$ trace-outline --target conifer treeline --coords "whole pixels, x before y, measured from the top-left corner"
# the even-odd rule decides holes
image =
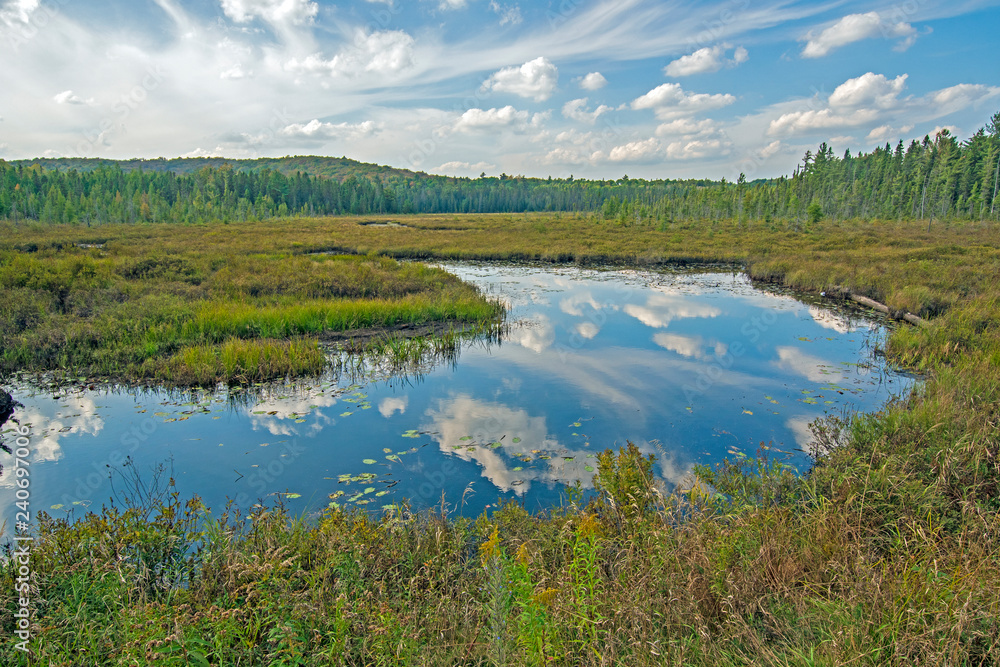
[[[727,218],[743,221],[798,221],[828,217],[837,218],[928,219],[946,217],[983,220],[1000,218],[1000,115],[996,113],[987,126],[962,143],[947,131],[909,144],[886,145],[866,154],[836,156],[824,142],[814,154],[809,150],[792,177],[744,182],[645,180],[624,178],[608,181],[512,177],[448,178],[410,172],[353,174],[342,180],[300,173],[286,174],[274,169],[234,170],[230,165],[206,166],[192,173],[122,168],[122,164],[102,162],[92,169],[49,169],[37,164],[13,164],[0,161],[0,219],[83,224],[165,222],[240,221],[290,215],[396,214],[419,213],[518,213],[528,211],[592,211],[606,219],[629,224]]]

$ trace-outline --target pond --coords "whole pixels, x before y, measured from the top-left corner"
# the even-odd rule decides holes
[[[689,480],[692,466],[757,453],[762,442],[775,457],[804,472],[811,465],[809,422],[824,416],[877,410],[894,396],[909,393],[914,379],[889,369],[877,353],[886,336],[885,324],[788,291],[755,288],[743,275],[717,269],[702,273],[490,264],[448,263],[440,265],[510,305],[509,326],[499,342],[467,341],[457,358],[400,374],[369,365],[360,372],[332,371],[320,379],[231,391],[186,393],[116,388],[42,390],[22,383],[7,388],[26,407],[17,415],[31,427],[31,509],[62,517],[97,509],[123,490],[133,469],[148,484],[161,463],[183,497],[199,494],[212,509],[222,509],[228,497],[244,508],[282,496],[294,514],[310,514],[333,503],[377,509],[405,498],[417,509],[446,502],[450,510],[472,515],[512,498],[534,511],[563,503],[567,483],[591,488],[599,451],[632,442],[657,458],[655,469],[668,488]],[[0,452],[0,520],[13,526],[15,490],[11,456]],[[112,487],[109,471],[125,472]]]

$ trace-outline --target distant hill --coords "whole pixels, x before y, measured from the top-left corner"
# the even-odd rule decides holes
[[[194,158],[112,160],[101,158],[41,158],[8,161],[14,165],[38,165],[47,170],[90,172],[101,166],[118,166],[125,170],[139,170],[153,172],[168,172],[180,175],[192,174],[206,167],[219,168],[228,165],[238,172],[250,172],[269,169],[292,177],[298,172],[342,182],[351,177],[378,180],[386,183],[422,179],[446,179],[447,177],[434,176],[419,172],[362,162],[344,157],[298,156],[287,156],[282,158],[236,159],[216,157]]]

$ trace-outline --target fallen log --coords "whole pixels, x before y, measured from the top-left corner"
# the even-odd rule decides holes
[[[839,287],[835,287],[828,291],[821,292],[821,296],[833,298],[847,298],[859,304],[883,313],[888,315],[894,319],[903,320],[917,326],[928,326],[929,322],[923,318],[909,312],[897,311],[893,311],[886,305],[864,296],[850,292]]]

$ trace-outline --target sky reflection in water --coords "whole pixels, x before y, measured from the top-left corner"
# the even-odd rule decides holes
[[[263,388],[255,398],[209,394],[181,397],[163,392],[95,391],[48,393],[21,387],[12,392],[26,407],[19,416],[32,426],[31,509],[60,516],[109,502],[108,470],[131,455],[142,474],[170,458],[181,496],[197,494],[217,510],[231,497],[242,507],[283,492],[293,512],[314,512],[331,502],[375,508],[407,498],[420,509],[444,500],[472,515],[504,498],[519,498],[531,511],[560,503],[563,485],[578,480],[589,489],[599,450],[631,441],[658,457],[657,470],[669,486],[681,483],[695,463],[715,463],[740,451],[752,456],[761,442],[801,470],[808,467],[809,422],[826,414],[874,410],[912,385],[909,378],[886,372],[871,352],[885,332],[876,323],[854,319],[785,294],[755,290],[743,276],[721,273],[691,274],[460,264],[443,265],[510,304],[512,328],[501,345],[468,344],[456,364],[442,364],[417,377],[388,377],[364,381],[331,375],[316,381]],[[11,526],[15,507],[11,458],[1,452],[0,511]]]

